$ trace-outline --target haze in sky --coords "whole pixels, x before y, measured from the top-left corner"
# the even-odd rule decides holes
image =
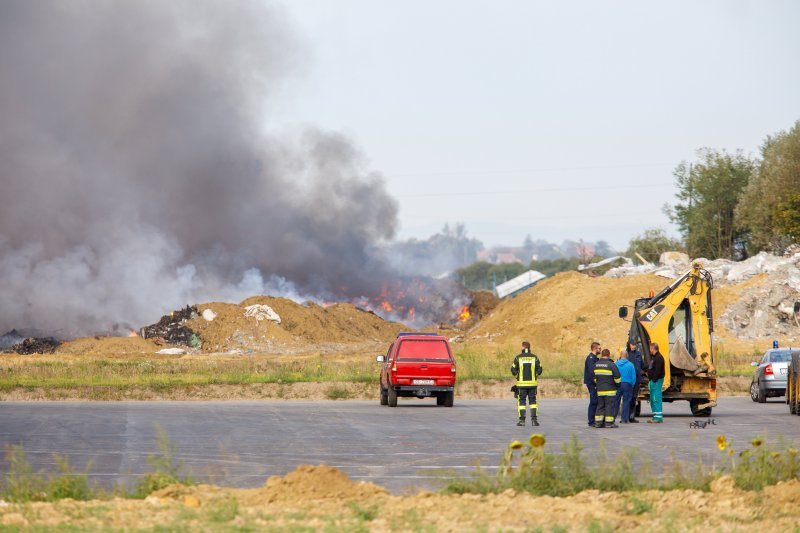
[[[678,232],[662,211],[663,204],[674,202],[673,168],[683,160],[691,161],[699,147],[738,150],[755,157],[765,136],[790,128],[800,117],[800,31],[800,3],[795,1],[545,2],[520,1],[408,0],[401,2],[365,0],[291,0],[284,9],[307,43],[307,61],[296,66],[301,75],[286,88],[281,109],[271,109],[271,122],[288,127],[312,124],[347,134],[387,181],[389,192],[399,200],[400,238],[427,238],[447,223],[464,222],[470,236],[492,244],[520,245],[526,235],[555,242],[565,239],[604,240],[617,249],[625,249],[630,239],[649,228],[662,228],[675,237]]]

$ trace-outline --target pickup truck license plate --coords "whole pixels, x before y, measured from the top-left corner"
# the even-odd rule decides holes
[[[432,385],[434,384],[434,380],[432,379],[414,379],[412,383],[415,385]]]

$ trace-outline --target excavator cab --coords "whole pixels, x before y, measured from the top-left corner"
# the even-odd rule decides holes
[[[711,299],[713,283],[710,273],[702,269],[700,263],[694,263],[691,269],[657,294],[647,297],[639,298],[634,302],[629,339],[637,344],[642,352],[645,369],[649,367],[651,360],[649,349],[650,343],[656,343],[665,361],[665,376],[662,395],[665,402],[680,400],[689,400],[692,413],[698,416],[708,416],[716,402],[716,377],[715,354],[713,346],[713,317]],[[649,399],[649,390],[644,386],[639,398]],[[627,315],[627,306],[619,309],[619,316],[624,319]]]

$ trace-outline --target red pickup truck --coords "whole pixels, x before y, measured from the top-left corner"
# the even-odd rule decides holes
[[[453,407],[456,376],[456,364],[447,338],[434,333],[400,333],[389,348],[387,354],[377,356],[377,361],[383,363],[380,379],[380,404],[396,408],[398,396],[423,398],[435,396],[438,406]]]

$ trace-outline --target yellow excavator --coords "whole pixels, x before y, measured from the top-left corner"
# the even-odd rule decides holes
[[[692,414],[696,416],[710,416],[712,409],[716,404],[717,371],[715,365],[716,355],[713,344],[713,320],[711,295],[713,283],[710,273],[702,268],[700,263],[694,262],[691,269],[658,293],[634,301],[629,339],[637,344],[643,355],[643,366],[647,370],[651,359],[649,348],[650,343],[657,343],[665,362],[665,376],[663,384],[663,402],[685,400],[689,402]],[[638,398],[636,414],[640,413],[642,401],[650,399],[645,376]],[[619,309],[620,318],[626,319],[630,306],[624,306]]]

